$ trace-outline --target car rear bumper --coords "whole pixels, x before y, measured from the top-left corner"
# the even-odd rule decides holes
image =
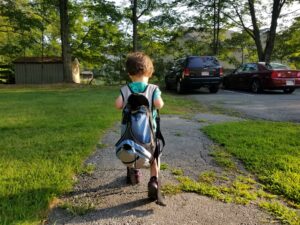
[[[269,89],[276,89],[293,88],[300,88],[300,78],[273,78],[268,80],[267,80],[264,86],[264,88]]]
[[[185,77],[185,78],[181,80],[181,84],[185,87],[195,88],[199,88],[205,86],[220,85],[221,81],[222,83],[222,78],[220,77]]]

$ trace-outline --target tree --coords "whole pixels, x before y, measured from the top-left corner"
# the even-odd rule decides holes
[[[146,12],[150,10],[152,4],[152,0],[147,0],[146,3],[136,0],[130,0],[131,2],[131,6],[132,14],[131,19],[133,27],[132,37],[132,41],[133,51],[137,51],[138,49],[138,25],[140,17],[144,15]],[[138,14],[138,9],[141,9],[141,11],[139,15]]]
[[[282,0],[273,0],[271,6],[272,10],[271,15],[271,21],[269,26],[265,43],[265,47],[263,47],[262,39],[261,34],[261,24],[265,24],[257,16],[257,11],[255,7],[256,1],[252,0],[248,0],[242,4],[243,3],[233,1],[229,3],[239,20],[237,20],[232,16],[232,12],[225,13],[226,16],[232,20],[235,24],[240,26],[244,30],[252,37],[256,45],[257,51],[258,60],[261,61],[270,62],[272,55],[274,47],[276,35],[276,31],[278,23],[278,19],[280,16],[283,6],[290,3],[294,1]],[[251,27],[246,26],[247,20],[244,18],[246,14],[250,14],[251,20]]]
[[[35,10],[33,5],[24,0],[20,1],[5,0],[0,2],[0,40],[2,40],[0,43],[0,54],[3,62],[12,61],[19,56],[31,55],[32,51],[37,50],[37,49],[41,50],[41,45],[40,30],[43,30],[42,18],[36,14]]]
[[[195,12],[195,14],[192,19],[188,17],[188,19],[194,22],[194,27],[198,27],[199,32],[204,32],[211,35],[212,38],[209,39],[210,43],[209,44],[211,49],[209,54],[218,55],[220,47],[220,35],[221,29],[224,25],[224,17],[222,14],[223,9],[225,0],[209,0],[205,1],[197,0],[190,0],[186,1],[178,0],[177,3],[183,4],[187,6]]]
[[[68,0],[59,0],[60,18],[60,22],[61,28],[60,26],[61,34],[61,41],[62,51],[63,65],[63,69],[64,81],[67,82],[73,82],[72,75],[71,66],[72,66],[70,42],[69,43],[70,29],[69,21],[68,8]]]
[[[282,62],[287,63],[291,66],[295,68],[300,68],[300,38],[299,40],[300,32],[300,17],[299,17],[297,18],[296,18],[294,23],[288,28],[284,30],[277,35],[277,40],[275,44],[274,51],[274,56]]]

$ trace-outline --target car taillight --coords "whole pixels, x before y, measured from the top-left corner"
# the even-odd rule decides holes
[[[223,68],[221,66],[220,71],[220,76],[223,76]]]
[[[282,74],[281,73],[276,71],[272,71],[271,76],[273,78],[277,78],[282,76]]]
[[[183,72],[184,77],[185,76],[189,76],[190,75],[190,71],[189,68],[185,68]]]
[[[298,72],[297,74],[297,78],[298,76],[300,79],[300,72]]]

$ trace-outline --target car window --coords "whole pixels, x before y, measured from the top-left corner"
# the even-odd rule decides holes
[[[280,69],[291,69],[287,66],[279,63],[269,63],[271,64],[266,64],[266,67],[269,69],[275,69],[273,70]]]
[[[243,67],[244,69],[245,65],[242,65],[236,69],[235,74],[243,72]]]
[[[258,71],[258,68],[256,64],[250,63],[252,64],[246,64],[245,68],[244,69],[245,72],[253,72]]]
[[[209,56],[204,56],[202,57],[190,57],[188,61],[188,67],[215,67],[220,65],[218,61],[215,57]]]

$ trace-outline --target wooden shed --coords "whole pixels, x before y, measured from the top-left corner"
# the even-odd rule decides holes
[[[59,83],[63,82],[63,62],[61,57],[23,57],[25,58],[20,58],[14,61],[15,79],[16,84],[46,84]]]

